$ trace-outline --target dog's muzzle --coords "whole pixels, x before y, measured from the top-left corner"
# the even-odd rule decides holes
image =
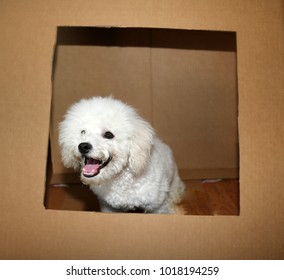
[[[107,166],[110,161],[111,161],[112,157],[111,156],[105,161],[101,161],[103,160],[93,158],[85,157],[85,165],[82,169],[83,176],[89,178],[96,176],[100,173],[100,170]]]
[[[103,159],[89,157],[88,154],[92,149],[92,145],[89,143],[85,142],[78,144],[78,149],[84,159],[84,165],[82,169],[82,173],[84,177],[90,178],[96,176],[100,173],[100,170],[107,166],[110,161],[111,161],[112,157],[110,156],[106,161],[102,160]]]

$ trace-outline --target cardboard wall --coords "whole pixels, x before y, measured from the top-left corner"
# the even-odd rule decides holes
[[[45,1],[1,1],[0,10],[1,38],[0,42],[1,126],[0,211],[0,258],[5,259],[209,259],[284,259],[283,189],[283,116],[284,60],[283,1],[205,1],[126,1]],[[196,30],[231,31],[237,33],[237,64],[239,112],[240,168],[240,217],[220,217],[141,215],[129,214],[122,215],[67,211],[49,211],[43,207],[47,158],[52,90],[52,64],[58,26],[113,26],[170,28]]]

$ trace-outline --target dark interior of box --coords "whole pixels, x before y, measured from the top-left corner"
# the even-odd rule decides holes
[[[172,148],[181,176],[187,187],[185,199],[182,203],[187,214],[208,215],[239,215],[239,165],[237,71],[236,33],[230,32],[139,28],[58,27],[53,65],[53,91],[50,124],[50,143],[47,170],[46,192],[44,202],[47,209],[91,211],[100,211],[95,195],[87,187],[80,183],[79,175],[64,167],[61,163],[57,128],[69,106],[82,98],[94,96],[113,96],[135,107],[144,118],[151,123],[160,137]]]

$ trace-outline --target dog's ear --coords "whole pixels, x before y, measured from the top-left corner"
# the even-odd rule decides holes
[[[74,152],[74,146],[72,142],[72,137],[69,135],[73,135],[73,130],[71,129],[70,131],[69,122],[65,119],[63,122],[59,123],[59,135],[58,140],[61,151],[61,158],[63,165],[67,168],[72,168],[75,170],[79,170],[80,168],[80,164],[76,158]]]
[[[72,168],[76,171],[80,170],[80,164],[78,160],[75,157],[72,152],[71,146],[70,149],[67,145],[63,144],[62,146],[61,144],[61,153],[62,161],[63,165],[67,168]]]
[[[130,142],[129,165],[130,169],[137,175],[144,169],[148,162],[150,158],[151,151],[153,143],[154,131],[150,124],[142,119],[138,118],[140,119],[136,119],[135,124],[134,130],[131,136]]]

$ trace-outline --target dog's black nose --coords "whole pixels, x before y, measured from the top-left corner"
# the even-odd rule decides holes
[[[83,155],[88,153],[92,148],[92,145],[90,143],[84,142],[82,144],[81,142],[78,146],[78,148],[81,154],[83,154]]]

